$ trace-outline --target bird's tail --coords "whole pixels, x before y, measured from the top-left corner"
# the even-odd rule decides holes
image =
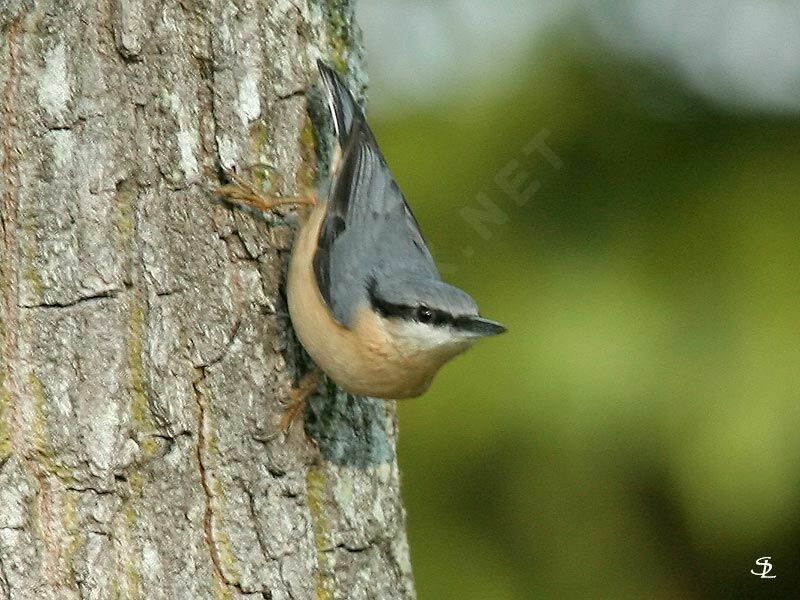
[[[350,91],[335,71],[321,60],[317,60],[317,65],[326,90],[329,108],[333,117],[336,135],[340,145],[344,146],[348,138],[352,124],[355,118],[362,115],[361,110],[355,101]]]

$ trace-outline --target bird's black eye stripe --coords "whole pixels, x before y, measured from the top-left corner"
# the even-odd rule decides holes
[[[444,325],[451,324],[455,321],[453,315],[445,311],[434,309],[422,305],[415,308],[415,320],[423,323],[437,325]]]
[[[377,285],[375,279],[371,278],[368,282],[367,287],[368,294],[373,310],[385,318],[397,318],[409,321],[414,321],[426,324],[439,325],[451,324],[456,320],[453,316],[445,311],[434,309],[423,305],[417,306],[410,306],[392,303],[381,298],[377,293]]]
[[[367,291],[373,310],[385,318],[394,317],[409,320],[413,319],[414,309],[410,307],[389,302],[381,298],[377,293],[377,284],[375,278],[371,277],[367,284]]]
[[[473,322],[473,318],[465,316],[460,317],[454,317],[451,322],[452,326],[456,329],[463,330],[469,330]]]

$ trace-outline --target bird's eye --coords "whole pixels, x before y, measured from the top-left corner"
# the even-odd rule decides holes
[[[425,306],[419,306],[416,311],[416,320],[422,323],[429,323],[433,320],[434,316],[433,311],[429,308]]]

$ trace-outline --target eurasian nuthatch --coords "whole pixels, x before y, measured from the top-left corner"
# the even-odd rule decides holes
[[[393,399],[416,397],[426,391],[437,371],[452,358],[468,349],[477,339],[506,331],[500,323],[480,317],[475,301],[465,292],[442,281],[416,221],[391,173],[362,112],[347,87],[331,68],[318,60],[318,66],[332,116],[337,140],[329,180],[315,197],[289,198],[266,198],[236,178],[238,185],[221,187],[222,194],[264,210],[289,202],[314,205],[298,232],[290,263],[287,289],[289,313],[298,338],[312,359],[336,383],[351,394]],[[299,384],[297,401],[301,403],[318,382],[314,380]]]

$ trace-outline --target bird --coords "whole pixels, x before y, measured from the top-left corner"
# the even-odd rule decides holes
[[[440,368],[479,340],[507,331],[501,323],[480,316],[477,304],[468,293],[443,281],[419,226],[384,157],[362,111],[348,87],[334,69],[319,59],[316,63],[332,118],[336,142],[328,178],[317,190],[298,197],[273,197],[265,194],[234,173],[230,173],[231,183],[217,188],[221,196],[266,212],[284,204],[308,205],[312,208],[301,217],[288,269],[286,289],[290,320],[300,342],[317,367],[305,375],[293,390],[293,400],[280,421],[281,430],[286,431],[325,375],[349,394],[394,400],[416,397],[426,392]]]

